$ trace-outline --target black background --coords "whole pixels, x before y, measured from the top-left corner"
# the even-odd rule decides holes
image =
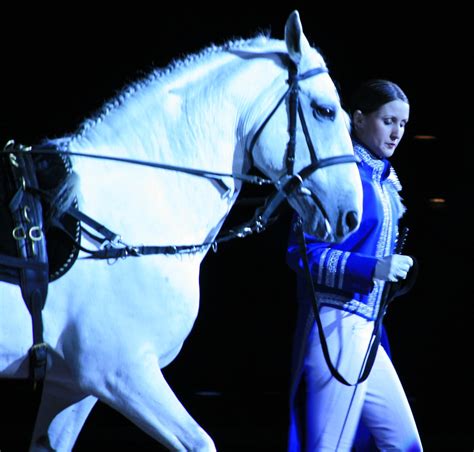
[[[224,4],[213,9],[199,6],[164,7],[150,3],[147,7],[125,5],[100,13],[85,5],[69,5],[67,9],[44,10],[44,6],[3,12],[1,32],[0,139],[33,144],[46,137],[57,137],[74,131],[78,124],[123,87],[155,68],[214,43],[218,44],[235,37],[250,37],[260,31],[269,31],[274,38],[282,38],[285,19],[294,8],[299,10],[306,36],[323,54],[343,99],[364,79],[382,77],[395,81],[404,89],[411,101],[411,119],[404,139],[392,161],[404,187],[403,196],[409,210],[405,220],[411,231],[405,251],[417,258],[420,268],[417,284],[411,293],[397,300],[389,309],[386,320],[394,361],[415,413],[426,450],[471,451],[474,446],[471,409],[471,357],[469,328],[472,315],[470,285],[473,245],[468,213],[472,213],[472,158],[468,155],[467,126],[472,103],[471,85],[468,81],[467,62],[473,58],[465,26],[466,11],[455,8],[410,10],[394,4],[363,9],[341,6],[290,6],[256,10],[256,4]],[[278,222],[261,234],[222,245],[215,254],[211,252],[202,264],[200,313],[193,330],[176,360],[164,370],[168,381],[191,414],[215,440],[219,451],[285,451],[290,347],[295,313],[294,276],[285,265],[285,249],[291,211],[285,206]],[[99,402],[79,436],[76,451],[106,446],[116,450],[160,450],[157,444],[121,416]],[[28,383],[5,380],[0,383],[0,451],[25,451],[36,405]],[[249,219],[263,193],[246,187],[228,219],[228,225]],[[437,207],[429,201],[436,196],[446,198],[445,206]],[[433,135],[436,139],[422,142],[414,138],[418,135]]]

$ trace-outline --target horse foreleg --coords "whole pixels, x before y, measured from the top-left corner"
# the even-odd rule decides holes
[[[51,382],[46,379],[44,383],[43,392],[40,404],[30,447],[30,452],[57,451],[62,451],[67,452],[71,451],[86,420],[97,400],[95,396],[89,396],[62,383]]]
[[[135,366],[122,367],[108,377],[100,389],[100,394],[96,394],[101,400],[125,416],[145,432],[165,446],[170,450],[179,451],[189,451],[212,452],[216,450],[214,443],[210,437],[188,413],[177,398],[167,383],[162,373],[155,356],[151,355],[144,359],[139,364],[135,359]]]

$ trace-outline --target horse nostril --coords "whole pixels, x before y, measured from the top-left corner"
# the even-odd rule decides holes
[[[344,238],[345,237],[356,229],[358,225],[358,214],[354,211],[350,211],[346,213],[341,213],[338,219],[336,232],[336,236],[340,238]]]
[[[356,212],[354,211],[349,211],[346,216],[346,225],[348,229],[349,233],[355,230],[358,224],[358,216]]]

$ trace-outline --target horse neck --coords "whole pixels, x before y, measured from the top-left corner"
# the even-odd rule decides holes
[[[247,136],[258,115],[254,106],[263,86],[268,86],[268,79],[254,76],[256,62],[246,64],[238,58],[229,56],[225,65],[215,68],[214,78],[207,74],[205,83],[198,77],[185,84],[185,77],[166,83],[151,84],[145,91],[136,93],[71,141],[71,151],[96,153],[140,159],[184,167],[227,173],[244,173],[248,165],[245,154]],[[173,171],[159,170],[118,163],[76,158],[75,167],[81,179],[82,204],[86,214],[98,216],[98,220],[107,223],[119,233],[135,241],[170,245],[203,243],[216,235],[235,201],[241,186],[240,182],[228,178],[224,180],[226,187],[210,180]]]

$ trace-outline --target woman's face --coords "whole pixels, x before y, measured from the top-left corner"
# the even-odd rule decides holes
[[[394,100],[383,105],[377,110],[368,114],[363,114],[360,110],[356,110],[353,117],[356,136],[373,154],[380,158],[388,158],[392,156],[404,133],[409,117],[409,104],[399,100]]]

